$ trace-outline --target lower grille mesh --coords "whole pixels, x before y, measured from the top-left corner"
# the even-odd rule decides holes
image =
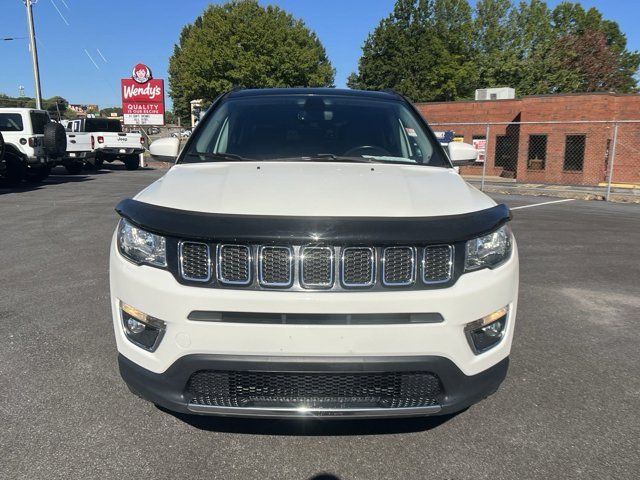
[[[188,381],[187,394],[191,404],[212,406],[256,408],[265,407],[296,408],[328,408],[332,409],[351,408],[412,408],[439,405],[443,394],[440,380],[435,374],[428,372],[343,373],[305,373],[226,371],[203,370],[193,374]]]

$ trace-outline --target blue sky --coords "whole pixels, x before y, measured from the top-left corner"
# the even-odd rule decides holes
[[[73,103],[97,103],[102,107],[119,105],[119,79],[129,76],[133,65],[141,61],[150,66],[156,78],[165,78],[169,57],[183,25],[192,22],[209,3],[221,3],[204,0],[37,0],[34,10],[39,47],[43,96],[61,95]],[[368,34],[392,9],[395,0],[261,0],[262,4],[277,4],[305,22],[321,39],[336,70],[336,86],[344,87],[348,74],[356,69],[362,45]],[[0,92],[18,96],[18,85],[24,85],[26,95],[33,96],[33,82],[26,38],[13,41],[0,41]],[[596,6],[607,18],[617,21],[627,36],[630,49],[640,50],[640,2],[633,0],[586,0],[581,2],[585,7]],[[0,0],[0,37],[25,37],[27,32],[23,0]],[[550,0],[551,7],[560,0]]]

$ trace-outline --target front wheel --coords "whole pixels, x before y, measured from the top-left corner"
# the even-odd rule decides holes
[[[139,159],[137,155],[133,155],[125,158],[123,161],[127,170],[137,170],[139,167]]]

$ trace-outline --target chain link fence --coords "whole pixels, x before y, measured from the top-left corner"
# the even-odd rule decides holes
[[[568,191],[587,192],[609,199],[613,194],[640,195],[640,120],[610,121],[587,121],[578,120],[566,122],[504,122],[482,123],[431,123],[433,129],[444,144],[450,141],[463,141],[474,145],[479,151],[478,161],[469,166],[461,167],[461,174],[473,182],[478,182],[483,191],[488,184],[504,185],[514,184]]]

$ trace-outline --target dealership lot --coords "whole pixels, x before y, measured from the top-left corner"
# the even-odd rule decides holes
[[[40,186],[15,190],[0,189],[0,328],[0,478],[193,478],[241,478],[308,479],[324,472],[341,479],[414,478],[464,479],[561,478],[636,478],[640,463],[637,453],[640,434],[640,358],[638,322],[640,315],[640,205],[574,201],[536,205],[557,200],[544,197],[493,196],[515,209],[513,225],[521,255],[521,289],[517,331],[507,380],[494,396],[453,417],[398,421],[296,422],[204,418],[171,415],[131,395],[119,377],[108,302],[108,246],[117,220],[113,207],[121,198],[130,197],[164,172],[150,168],[130,173],[114,165],[98,173],[76,176],[54,175]]]

